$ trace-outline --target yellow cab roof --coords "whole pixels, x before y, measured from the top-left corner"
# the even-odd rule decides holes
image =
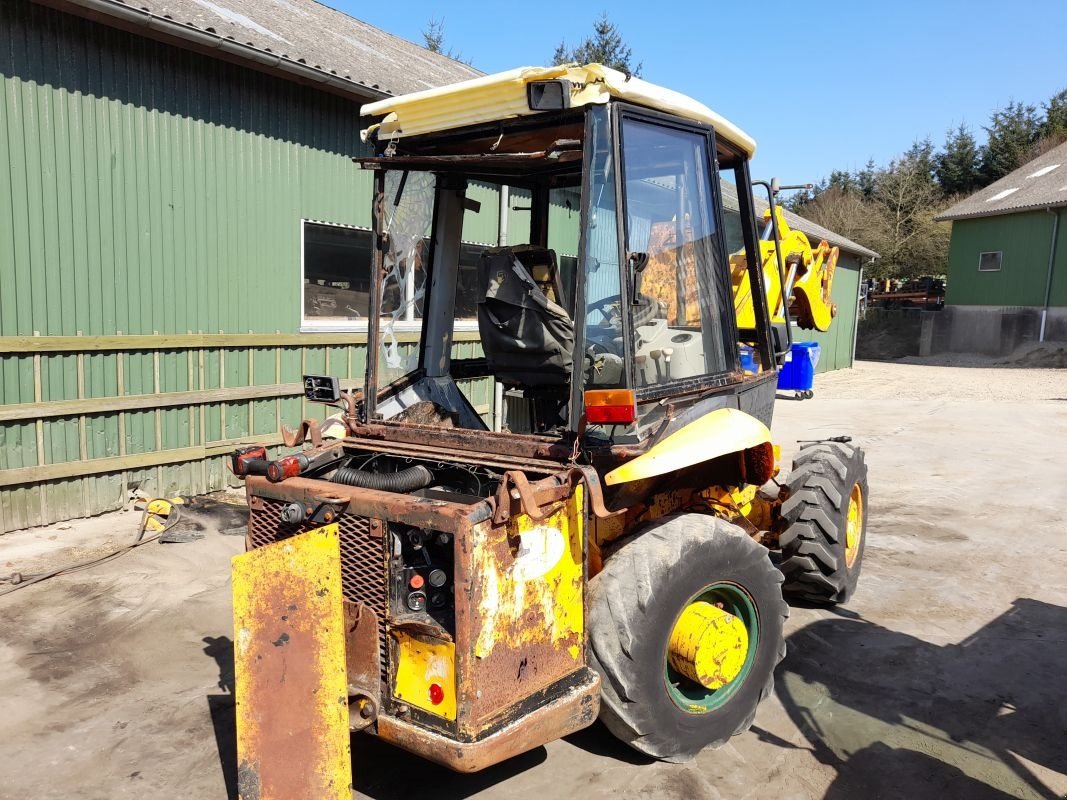
[[[751,157],[755,153],[756,142],[738,127],[699,102],[687,96],[599,64],[572,65],[548,67],[522,67],[441,87],[382,100],[362,107],[361,116],[385,116],[379,123],[362,132],[365,141],[369,132],[376,130],[380,139],[426,134],[539,113],[528,109],[526,86],[528,82],[558,79],[571,81],[571,107],[607,103],[612,97],[711,125],[715,129],[717,136],[730,142]]]

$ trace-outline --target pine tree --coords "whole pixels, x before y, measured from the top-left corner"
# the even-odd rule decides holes
[[[935,147],[928,136],[922,140],[916,140],[910,148],[902,155],[902,160],[911,163],[919,175],[927,177],[932,184],[935,180],[936,166]]]
[[[936,157],[936,177],[944,193],[948,195],[969,195],[981,187],[983,182],[980,167],[980,150],[973,135],[965,124],[960,124],[956,129],[947,131],[944,149]]]
[[[423,31],[424,45],[430,52],[437,53],[469,65],[471,64],[470,60],[464,58],[462,54],[449,48],[445,50],[444,19],[430,19]]]
[[[1012,101],[1002,110],[995,111],[991,116],[990,125],[984,128],[988,135],[987,143],[982,151],[981,170],[985,183],[989,184],[1012,172],[1027,161],[1032,147],[1038,137],[1039,123],[1035,106]]]
[[[863,170],[859,171],[856,176],[857,184],[859,190],[864,199],[869,200],[873,198],[875,192],[878,169],[873,158],[869,159]]]
[[[832,170],[828,182],[828,189],[836,189],[842,192],[847,193],[858,190],[858,183],[853,175],[847,170]]]
[[[594,33],[572,48],[568,48],[565,42],[560,42],[553,55],[553,64],[581,63],[599,63],[631,75],[640,76],[642,63],[632,64],[632,49],[626,44],[616,25],[610,22],[606,12],[602,12],[600,16],[594,24]]]
[[[1038,129],[1038,136],[1042,139],[1055,139],[1061,142],[1067,139],[1067,88],[1052,96],[1048,102],[1043,104],[1045,117]]]

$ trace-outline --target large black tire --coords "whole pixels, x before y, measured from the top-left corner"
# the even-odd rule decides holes
[[[757,706],[772,691],[774,670],[785,654],[783,624],[789,610],[781,596],[781,576],[768,557],[768,551],[733,524],[704,514],[681,514],[666,517],[615,552],[590,584],[588,595],[588,630],[591,664],[602,676],[601,718],[614,735],[642,753],[667,761],[686,762],[707,746],[719,746],[751,725]],[[758,621],[756,641],[750,653],[747,670],[716,708],[698,713],[679,706],[668,688],[667,645],[678,617],[691,600],[712,584],[737,585],[750,599]],[[694,682],[692,689],[705,691]]]
[[[837,604],[845,602],[853,595],[860,575],[866,539],[868,475],[862,449],[846,443],[823,442],[804,446],[794,461],[788,480],[789,496],[780,508],[785,527],[779,539],[781,550],[779,565],[785,579],[783,590],[786,596],[820,604]],[[850,549],[847,545],[849,504],[858,486],[861,517],[858,542]]]

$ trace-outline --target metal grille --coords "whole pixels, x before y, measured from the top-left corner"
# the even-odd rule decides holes
[[[370,520],[366,517],[344,514],[338,520],[340,535],[340,551],[343,595],[350,601],[364,603],[377,613],[380,662],[384,677],[386,668],[385,623],[388,607],[384,546],[382,540],[370,536]],[[252,547],[259,547],[286,539],[296,534],[319,527],[316,523],[287,524],[280,520],[281,510],[287,503],[269,498],[259,497],[256,502],[262,507],[252,510],[249,537]]]

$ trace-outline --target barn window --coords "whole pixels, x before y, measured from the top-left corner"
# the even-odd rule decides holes
[[[332,223],[304,220],[302,224],[302,329],[365,329],[369,303],[373,235],[369,229]],[[476,319],[478,298],[477,271],[481,253],[486,249],[485,245],[463,242],[460,251],[456,315],[457,329],[470,328]],[[421,301],[413,305],[407,325],[417,327],[422,314]]]
[[[302,231],[302,268],[303,322],[305,327],[327,328],[334,327],[354,327],[365,324],[368,311],[371,267],[372,233],[367,229],[318,222],[304,221]]]
[[[1002,264],[1002,251],[989,251],[980,253],[978,270],[985,272],[1000,271]]]

